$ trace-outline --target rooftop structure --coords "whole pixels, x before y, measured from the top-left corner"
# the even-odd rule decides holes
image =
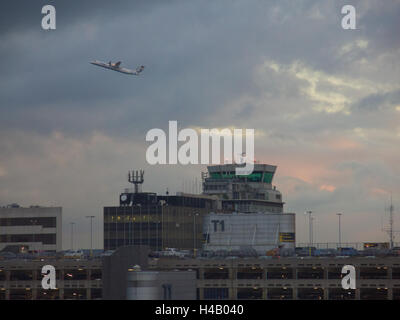
[[[282,194],[272,184],[273,178],[276,170],[276,166],[265,164],[255,164],[253,172],[248,175],[237,175],[235,169],[241,165],[235,164],[226,164],[222,165],[208,166],[208,172],[202,174],[203,182],[203,193],[209,195],[216,195],[222,200],[222,209],[239,212],[268,212],[279,213],[283,212]]]

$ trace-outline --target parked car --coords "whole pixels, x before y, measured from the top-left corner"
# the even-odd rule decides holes
[[[116,250],[108,250],[104,251],[102,254],[101,252],[101,257],[107,256],[111,256],[115,251]]]
[[[394,248],[390,249],[390,254],[393,256],[400,256],[400,247],[392,247]]]
[[[177,250],[178,249],[172,248],[166,248],[166,250],[162,251],[162,256],[171,256],[183,258],[185,255],[185,253]]]
[[[295,250],[296,256],[304,257],[307,256],[314,256],[314,255],[316,248],[317,247],[296,247]]]
[[[84,257],[84,253],[83,250],[69,250],[64,253],[64,258],[77,259],[82,259]]]
[[[17,253],[16,256],[17,260],[18,259],[32,260],[37,258],[36,255],[29,253]]]
[[[337,255],[338,253],[336,249],[328,248],[326,249],[316,249],[314,252],[314,256],[319,257],[333,257]]]
[[[392,253],[390,249],[380,249],[372,248],[370,249],[365,249],[362,251],[362,255],[365,256],[376,256],[383,257],[392,255]]]
[[[356,256],[360,255],[360,252],[354,248],[350,247],[341,247],[343,248],[338,248],[337,253],[341,256]]]
[[[0,251],[0,259],[5,259],[3,260],[10,259],[14,259],[18,256],[15,253],[6,251],[2,251],[1,253]]]

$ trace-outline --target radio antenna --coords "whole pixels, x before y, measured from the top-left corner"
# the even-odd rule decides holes
[[[141,185],[143,184],[144,180],[144,170],[137,171],[137,170],[135,171],[129,171],[128,174],[128,182],[134,184],[134,191],[135,193],[139,193],[139,189],[141,192]]]

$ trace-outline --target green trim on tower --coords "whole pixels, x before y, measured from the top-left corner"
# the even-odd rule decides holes
[[[274,173],[268,172],[264,172],[264,176],[263,181],[264,183],[268,183],[271,184],[272,182],[272,178],[273,180]]]
[[[264,178],[262,178],[263,176],[263,172],[254,172],[248,175],[236,175],[235,172],[214,172],[209,174],[212,179],[247,179],[247,181],[252,182],[257,182],[272,183],[272,178],[273,180],[274,173],[268,172],[264,172]]]

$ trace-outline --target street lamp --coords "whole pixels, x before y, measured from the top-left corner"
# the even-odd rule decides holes
[[[165,250],[164,249],[164,212],[163,207],[168,205],[165,200],[161,200],[160,199],[159,204],[161,208],[161,251]]]
[[[93,245],[92,240],[93,240],[92,233],[92,226],[93,218],[95,218],[95,216],[91,215],[93,216],[86,216],[86,218],[90,218],[91,231],[90,242],[91,246],[90,249],[90,255],[92,258],[93,251],[92,253],[93,249]]]
[[[71,250],[73,250],[73,228],[75,224],[74,222],[69,223],[71,224]]]
[[[150,248],[151,243],[150,240],[150,211],[148,207],[147,208],[147,243]]]
[[[309,222],[309,243],[310,247],[312,246],[313,242],[313,232],[312,223],[313,219],[312,215],[312,211],[306,211],[305,214],[308,214]]]
[[[33,246],[35,246],[35,231],[34,229],[32,233],[33,237],[32,238]],[[31,219],[30,221],[33,226],[35,226],[37,222],[37,220],[35,219]],[[36,251],[34,250],[33,250],[34,252]]]
[[[337,213],[337,215],[339,219],[338,218],[339,222],[339,227],[338,231],[339,235],[339,249],[341,253],[341,219],[342,213]]]
[[[193,253],[195,257],[196,255],[197,240],[196,237],[196,216],[200,216],[199,215],[198,213],[194,213],[193,216]]]
[[[313,228],[312,223],[313,219],[312,215],[312,211],[307,211],[305,212],[306,216],[308,213],[309,223],[309,254],[311,257],[311,248],[313,244]]]
[[[142,233],[142,211],[141,207],[142,208],[141,204],[137,204],[137,207],[139,207],[139,243],[137,244],[141,245],[143,244]]]

